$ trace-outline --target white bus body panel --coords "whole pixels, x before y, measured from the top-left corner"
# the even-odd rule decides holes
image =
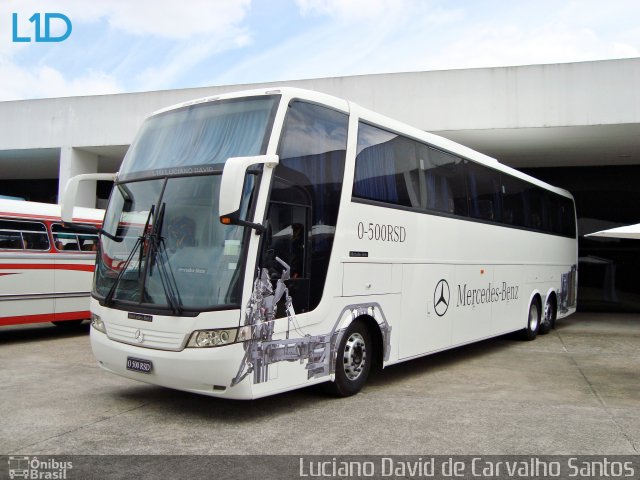
[[[283,95],[266,154],[275,156],[288,101],[292,98],[301,98],[350,113],[344,181],[338,221],[322,299],[314,311],[296,315],[294,328],[285,318],[276,320],[273,338],[284,343],[288,326],[291,337],[304,338],[335,334],[329,342],[334,347],[341,331],[360,315],[374,318],[382,331],[386,328],[388,344],[383,358],[386,365],[524,328],[531,298],[539,294],[543,306],[549,292],[555,292],[560,302],[565,275],[575,271],[577,260],[577,240],[474,221],[370,205],[352,199],[358,122],[361,118],[501,170],[564,196],[569,194],[500,164],[496,160],[442,138],[412,128],[339,99],[316,93],[287,88],[249,92],[252,96],[276,91]],[[231,387],[245,352],[242,344],[212,348],[184,348],[192,332],[199,329],[230,328],[244,324],[244,309],[252,292],[259,241],[258,235],[252,235],[243,287],[242,310],[204,312],[193,318],[153,316],[152,323],[129,319],[126,312],[105,308],[92,299],[92,312],[100,316],[105,324],[107,335],[91,329],[91,342],[94,353],[102,368],[132,379],[212,396],[243,399],[257,398],[333,379],[333,371],[323,376],[309,377],[307,361],[281,361],[270,365],[265,381],[253,383],[249,377]],[[264,218],[272,173],[268,169],[263,175],[252,222],[260,223]],[[370,238],[359,230],[370,225],[404,229],[394,231],[393,239]],[[153,370],[149,375],[126,370],[127,356],[153,361]],[[439,302],[443,279],[448,286],[446,311]],[[248,95],[242,92],[194,101],[198,103]],[[573,312],[576,307],[570,306],[557,313],[559,319]],[[160,338],[170,337],[171,347],[156,345]],[[138,346],[134,339],[138,329],[144,338]]]
[[[0,324],[10,324],[18,317],[32,317],[54,311],[54,299],[52,295],[54,291],[54,271],[53,260],[48,253],[38,254],[22,254],[3,252],[0,255],[0,290],[3,298],[0,304],[2,311],[0,315]]]
[[[529,301],[533,293],[540,294],[543,305],[549,292],[555,291],[559,300],[562,275],[571,271],[576,259],[575,240],[544,234],[433,215],[416,213],[390,208],[382,208],[354,202],[343,208],[333,253],[344,258],[343,291],[345,295],[359,285],[363,294],[369,290],[371,295],[402,292],[401,309],[386,313],[392,330],[392,345],[399,344],[398,359],[407,359],[498,335],[523,329],[526,324]],[[359,239],[358,224],[364,224],[367,232],[369,223],[375,226],[402,227],[407,232],[402,242],[370,238],[367,233]],[[448,284],[447,310],[435,309],[442,279]],[[367,258],[349,258],[349,251],[366,252]],[[575,307],[558,312],[558,319],[574,312]]]

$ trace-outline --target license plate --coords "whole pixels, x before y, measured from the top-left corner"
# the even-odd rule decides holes
[[[147,374],[151,373],[152,369],[152,362],[148,360],[140,359],[131,357],[127,357],[126,369]]]

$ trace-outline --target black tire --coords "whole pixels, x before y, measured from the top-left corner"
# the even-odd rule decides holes
[[[522,339],[529,341],[535,340],[540,328],[540,320],[541,316],[540,307],[540,303],[538,299],[534,298],[531,302],[529,307],[527,319],[527,323],[525,328],[522,332]]]
[[[335,381],[328,384],[327,386],[330,392],[336,396],[345,397],[353,395],[359,392],[366,382],[370,372],[373,359],[373,345],[370,334],[365,325],[362,321],[356,320],[349,325],[345,331],[337,350],[335,373]]]
[[[539,329],[539,334],[547,334],[551,329],[555,328],[555,324],[557,312],[554,297],[549,296],[545,303],[545,307],[543,312]]]
[[[72,328],[80,325],[84,320],[68,320],[64,321],[54,321],[52,322],[55,326],[65,328]]]

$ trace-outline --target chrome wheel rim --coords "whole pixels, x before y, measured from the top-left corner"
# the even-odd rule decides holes
[[[529,312],[529,330],[533,332],[535,332],[537,328],[538,322],[538,311],[537,306],[535,303],[531,305]]]
[[[349,337],[346,342],[343,354],[343,358],[344,372],[349,380],[355,380],[362,374],[366,361],[366,345],[364,339],[360,333],[354,332]]]

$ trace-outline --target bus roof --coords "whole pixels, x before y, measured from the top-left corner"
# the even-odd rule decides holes
[[[61,221],[61,205],[26,201],[0,199],[0,216],[19,219],[35,219],[57,221]],[[79,207],[74,207],[74,221],[83,222],[98,223],[102,222],[104,215],[104,210]]]

